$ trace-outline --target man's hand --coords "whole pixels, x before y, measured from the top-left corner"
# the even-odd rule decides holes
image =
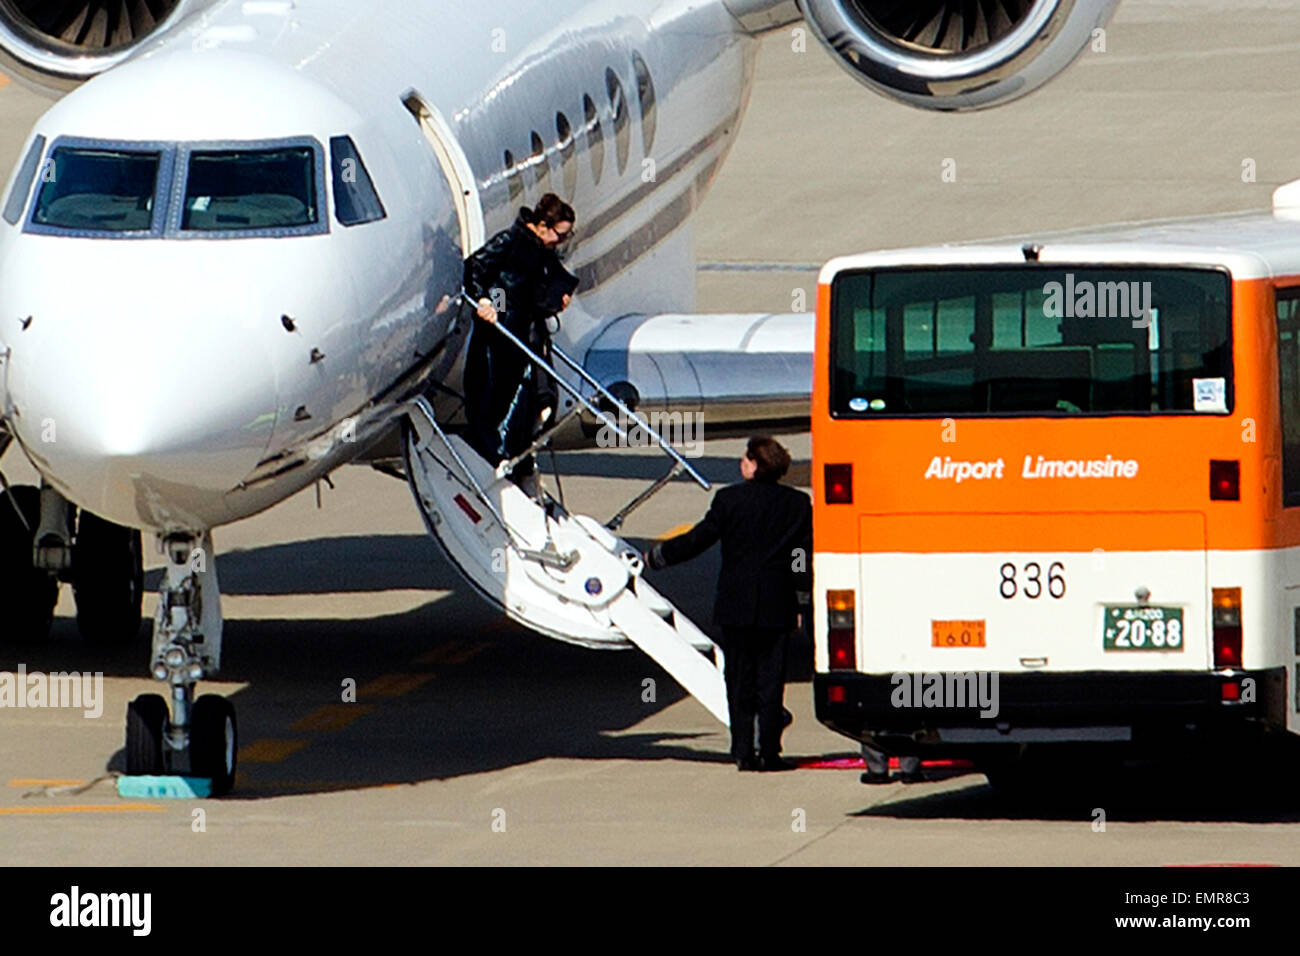
[[[657,544],[646,554],[646,564],[653,570],[661,570],[667,567],[668,563],[663,554],[662,549],[662,544]]]
[[[489,299],[485,298],[479,300],[477,312],[478,317],[490,323],[496,323],[498,319],[498,313]]]
[[[567,294],[563,296],[562,301],[561,312],[568,307],[572,299],[572,296]]]

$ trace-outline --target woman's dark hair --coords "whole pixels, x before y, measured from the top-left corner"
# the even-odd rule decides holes
[[[784,446],[772,438],[764,436],[756,436],[749,439],[746,450],[746,456],[758,466],[753,480],[772,482],[777,482],[786,474],[791,464],[791,456]]]
[[[555,194],[547,193],[541,197],[535,207],[531,211],[525,210],[525,220],[535,225],[542,225],[553,228],[560,222],[576,223],[576,215],[574,209]]]

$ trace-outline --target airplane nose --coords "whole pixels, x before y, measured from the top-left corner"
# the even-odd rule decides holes
[[[191,315],[136,316],[126,321],[99,321],[82,316],[35,315],[29,328],[9,337],[11,371],[8,400],[15,413],[15,431],[44,474],[73,502],[113,522],[147,528],[202,529],[228,519],[225,495],[250,473],[264,454],[274,427],[277,408],[275,378],[270,358],[252,342],[241,339],[239,325],[208,318],[198,321]]]

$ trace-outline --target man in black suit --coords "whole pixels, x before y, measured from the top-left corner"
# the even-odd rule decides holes
[[[741,770],[791,770],[795,766],[780,757],[780,739],[784,724],[783,694],[787,633],[798,625],[799,593],[809,592],[811,551],[811,502],[806,494],[778,483],[790,467],[790,455],[782,445],[768,437],[751,437],[739,466],[745,482],[719,489],[706,516],[693,529],[657,545],[647,558],[654,570],[691,559],[721,540],[722,556],[713,620],[722,629],[733,755]],[[755,753],[754,716],[758,716],[760,753]]]

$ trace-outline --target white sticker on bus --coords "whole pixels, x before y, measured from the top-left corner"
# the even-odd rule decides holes
[[[1223,377],[1215,378],[1193,378],[1194,404],[1194,412],[1214,412],[1227,413],[1226,392],[1226,383]]]

